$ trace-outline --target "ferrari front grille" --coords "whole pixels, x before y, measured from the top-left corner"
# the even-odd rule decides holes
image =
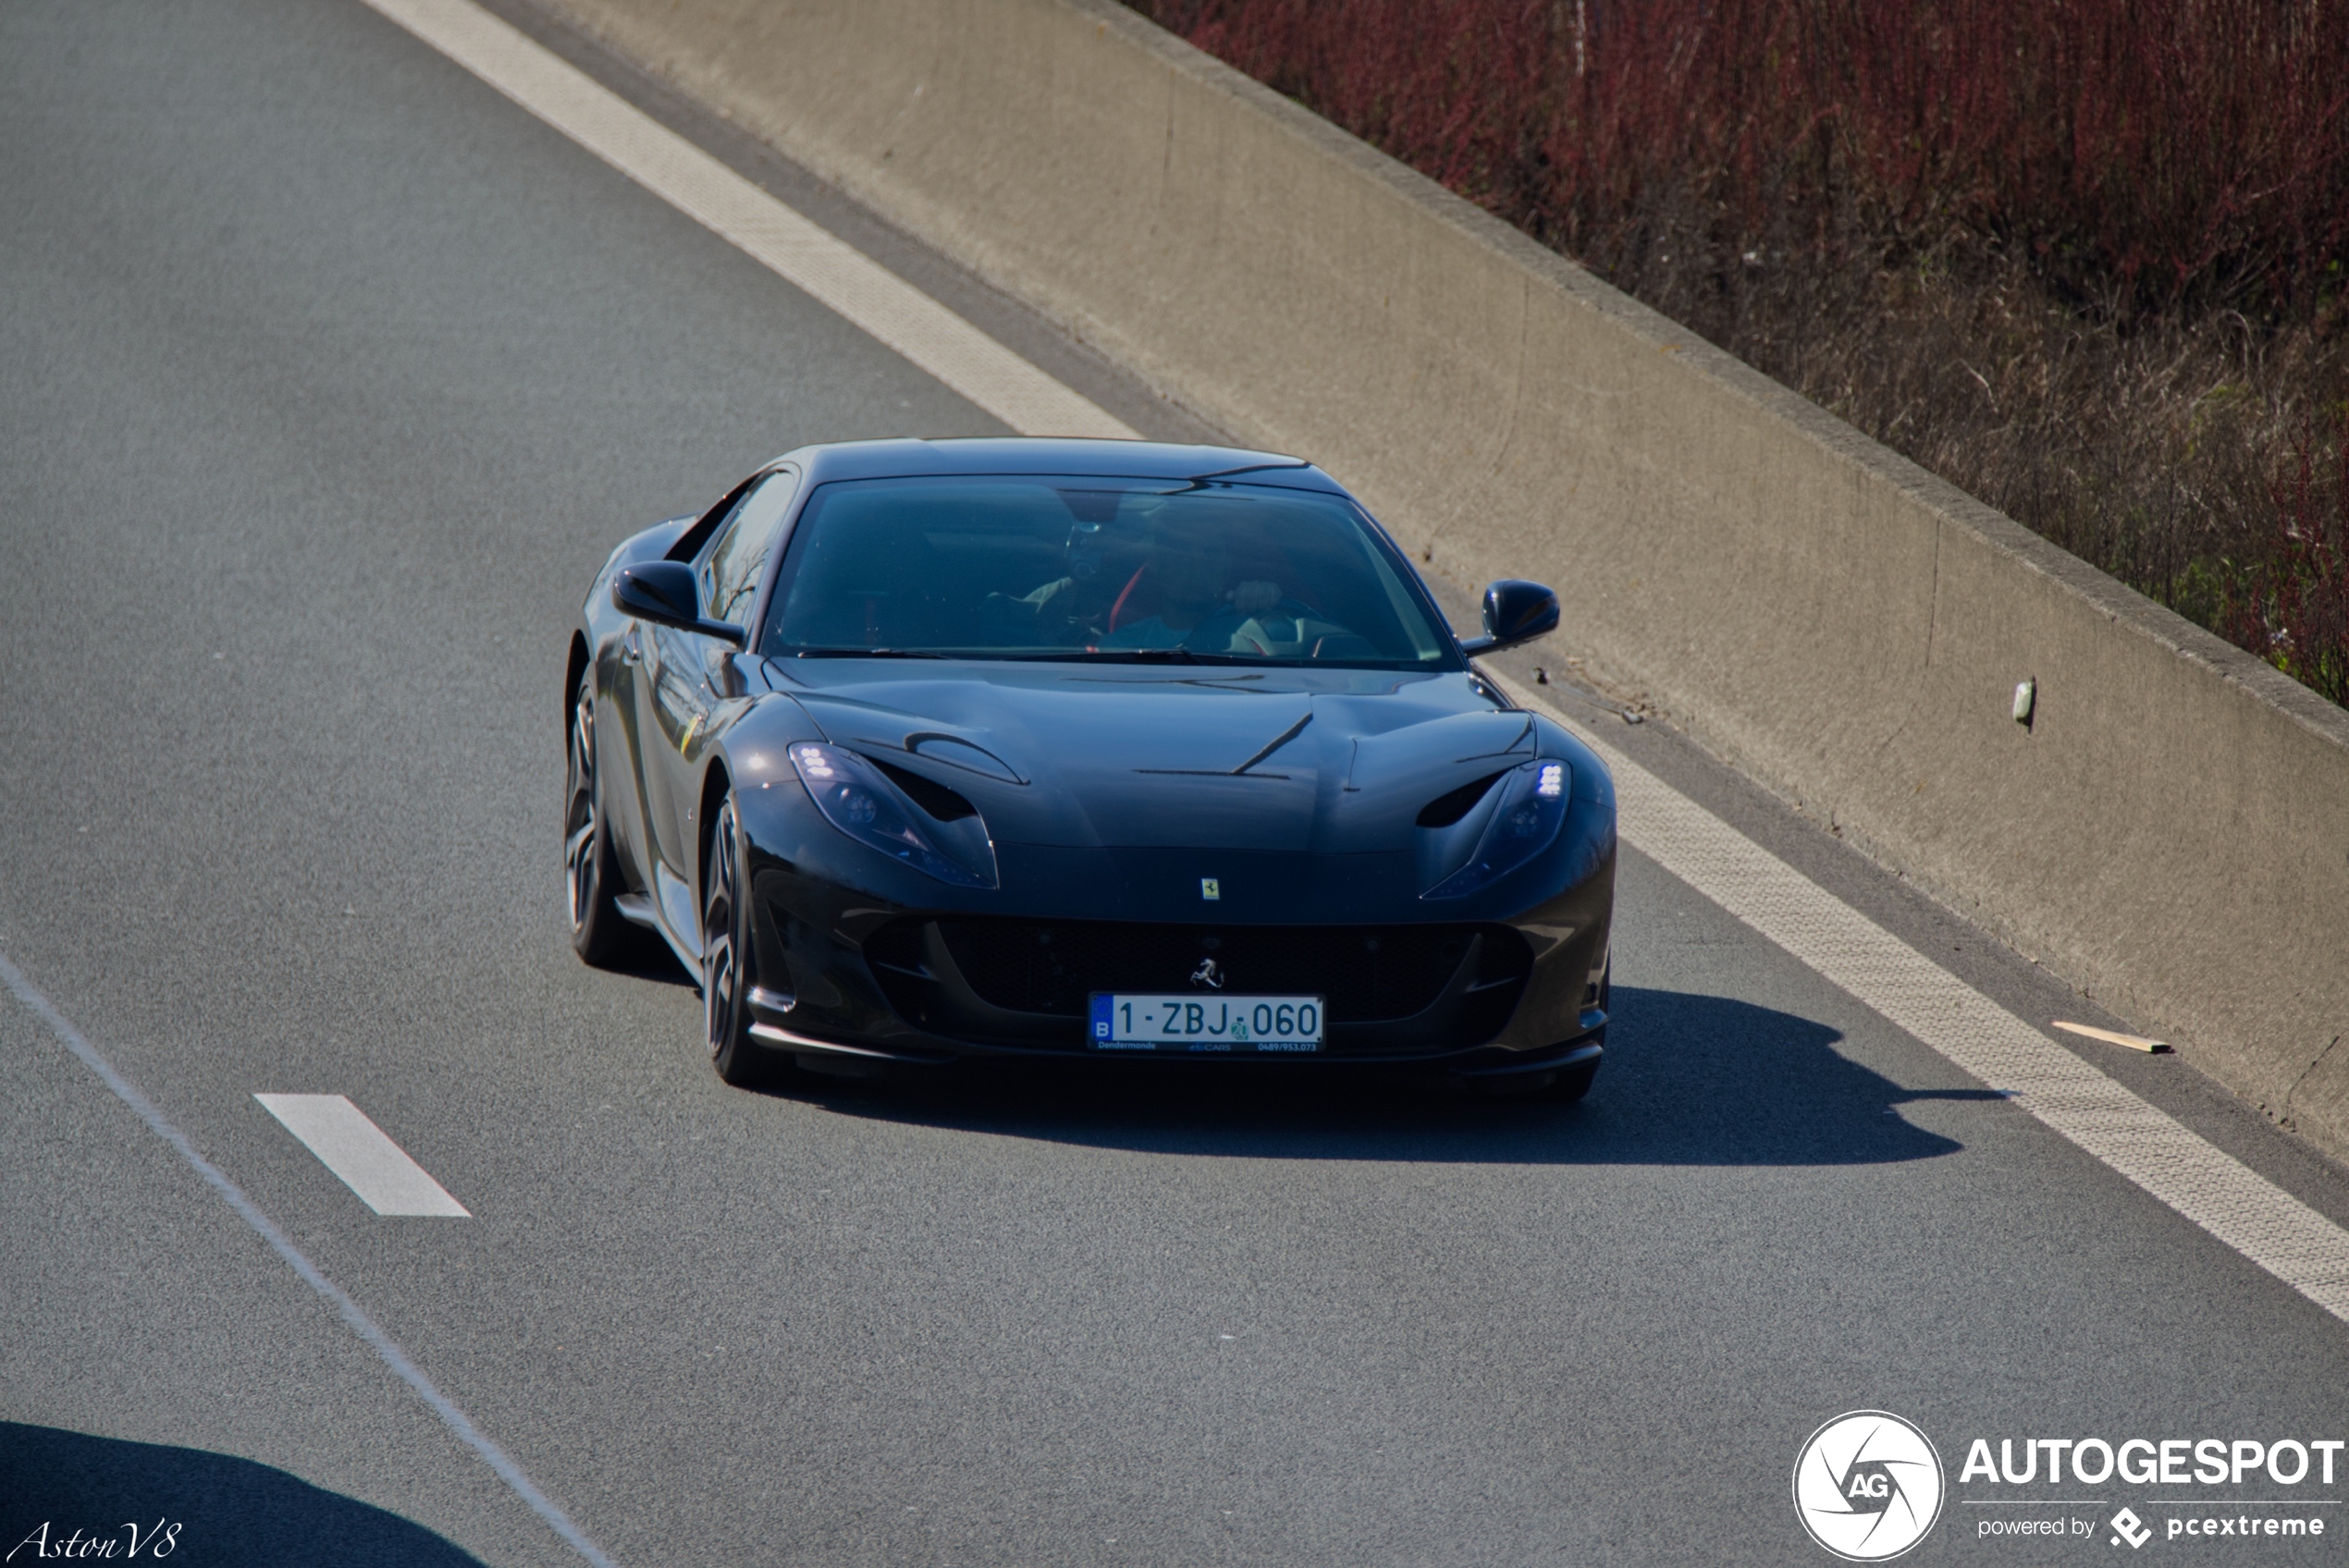
[[[1505,925],[1297,926],[1188,926],[1101,922],[910,918],[894,922],[866,944],[867,956],[892,1005],[916,1025],[956,1035],[956,1014],[972,1014],[968,1000],[958,1009],[938,984],[930,943],[940,941],[955,977],[990,1017],[968,1016],[967,1025],[1027,1035],[1008,1015],[1022,1015],[1039,1027],[1066,1020],[1071,1043],[1093,992],[1188,993],[1204,959],[1212,957],[1225,994],[1321,995],[1326,998],[1335,1045],[1353,1035],[1367,1048],[1477,1044],[1496,1033],[1513,1010],[1532,962],[1523,937]],[[1425,1021],[1441,1038],[1389,1039],[1390,1031],[1352,1029],[1419,1019],[1449,995],[1452,1000]]]

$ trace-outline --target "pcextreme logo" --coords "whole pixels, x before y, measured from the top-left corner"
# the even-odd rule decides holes
[[[1800,1450],[1793,1475],[1793,1498],[1802,1524],[1817,1544],[1839,1559],[1863,1562],[1884,1562],[1903,1554],[1929,1533],[1941,1513],[1947,1488],[1938,1453],[1922,1431],[1904,1418],[1882,1411],[1863,1410],[1837,1416],[1814,1431]]]

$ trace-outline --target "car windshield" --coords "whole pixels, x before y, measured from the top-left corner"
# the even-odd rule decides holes
[[[790,539],[762,647],[767,654],[1291,663],[1416,668],[1445,668],[1457,657],[1408,570],[1353,506],[1338,496],[1248,484],[1020,476],[836,481],[814,490]]]

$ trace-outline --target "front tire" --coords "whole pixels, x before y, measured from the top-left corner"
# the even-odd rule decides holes
[[[573,949],[587,963],[600,967],[610,965],[633,940],[632,929],[615,904],[621,876],[609,834],[600,795],[595,723],[595,678],[592,665],[583,670],[573,692],[568,749],[564,854],[567,901]]]
[[[730,796],[720,807],[713,826],[706,874],[702,946],[706,1038],[719,1077],[736,1087],[758,1087],[773,1075],[772,1053],[751,1036],[748,998],[756,974],[734,802]]]

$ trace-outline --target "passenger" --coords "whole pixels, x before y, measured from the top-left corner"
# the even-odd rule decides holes
[[[990,593],[983,610],[996,634],[1053,645],[1071,645],[1091,641],[1102,626],[1123,580],[1106,569],[1108,542],[1101,521],[1080,519],[1071,525],[1064,548],[1065,574],[1017,598],[1000,593]]]

